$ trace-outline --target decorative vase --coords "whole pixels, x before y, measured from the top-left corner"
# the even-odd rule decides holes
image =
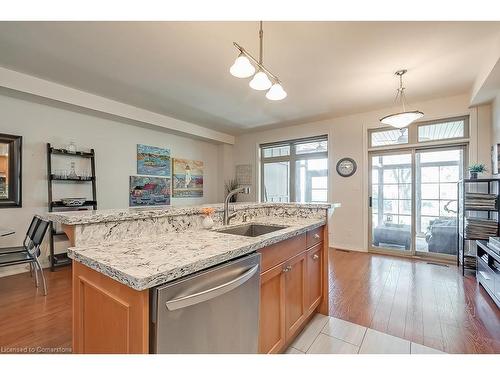
[[[470,175],[470,179],[477,179],[478,177],[478,172],[472,172],[471,170]]]
[[[67,151],[70,153],[75,154],[76,152],[76,146],[74,142],[72,141],[67,147]]]
[[[211,229],[214,225],[214,222],[211,216],[205,216],[203,220],[202,219],[202,224],[203,228],[207,229]]]
[[[68,175],[69,178],[74,179],[78,178],[78,176],[75,169],[75,162],[71,162],[70,165],[70,171]]]

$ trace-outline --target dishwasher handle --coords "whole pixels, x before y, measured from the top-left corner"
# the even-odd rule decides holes
[[[186,296],[173,299],[166,302],[167,309],[171,311],[181,309],[187,307],[212,299],[228,292],[238,287],[247,281],[256,273],[260,265],[256,265],[236,278],[221,285]]]

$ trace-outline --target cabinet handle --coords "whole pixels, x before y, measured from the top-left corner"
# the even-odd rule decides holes
[[[316,233],[316,235],[315,233],[313,237],[316,239],[319,239],[320,237],[320,235]]]
[[[312,256],[313,261],[314,260],[318,260],[319,259],[319,255],[315,254]]]
[[[282,272],[285,272],[283,273],[289,272],[292,268],[291,264],[290,266],[289,264],[287,267],[283,268]]]

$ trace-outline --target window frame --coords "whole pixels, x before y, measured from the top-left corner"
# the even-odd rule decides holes
[[[0,133],[0,143],[8,144],[9,151],[8,162],[9,163],[8,190],[7,198],[0,198],[0,208],[5,208],[22,207],[22,136],[19,136]]]
[[[455,117],[442,119],[425,121],[417,122],[415,128],[415,143],[422,144],[426,144],[430,142],[456,141],[470,138],[469,137],[469,116],[458,116],[460,117]],[[435,139],[419,141],[418,136],[419,131],[420,127],[436,124],[450,122],[459,121],[464,120],[464,133],[462,137],[458,137]]]
[[[328,159],[328,135],[324,133],[324,135],[280,141],[260,144],[259,147],[260,173],[260,189],[259,200],[266,203],[265,196],[264,165],[268,163],[283,162],[289,162],[289,180],[288,182],[289,202],[296,202],[296,162],[300,160],[325,159]],[[296,154],[296,145],[313,142],[317,141],[327,141],[327,150],[319,152]],[[268,148],[279,147],[281,146],[289,146],[290,150],[289,155],[285,156],[268,157],[264,157],[264,150]],[[329,187],[328,178],[329,176],[327,168],[327,198],[328,196]]]
[[[453,143],[460,141],[466,141],[469,139],[470,131],[470,115],[464,115],[462,116],[458,116],[442,118],[432,120],[415,122],[406,128],[408,132],[408,143],[383,145],[377,146],[372,145],[372,134],[375,133],[391,130],[398,130],[395,127],[387,126],[368,129],[368,150],[378,150],[410,147],[418,145]],[[420,141],[418,139],[418,132],[419,128],[424,126],[442,123],[452,122],[464,120],[464,135],[461,137],[445,138]]]

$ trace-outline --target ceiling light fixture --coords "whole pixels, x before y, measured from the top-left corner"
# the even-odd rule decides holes
[[[252,80],[249,82],[249,86],[253,89],[261,91],[268,90],[266,96],[269,100],[278,101],[286,98],[287,94],[283,87],[279,78],[269,71],[263,64],[263,34],[262,21],[260,21],[259,38],[259,60],[256,59],[237,43],[233,42],[234,46],[241,52],[230,69],[230,73],[237,78],[247,78],[253,76]]]
[[[389,125],[400,129],[408,126],[415,121],[423,117],[424,113],[418,110],[412,111],[407,111],[406,106],[405,87],[403,87],[403,75],[408,71],[405,69],[399,70],[394,74],[399,77],[399,85],[395,99],[395,103],[398,104],[400,103],[402,107],[402,111],[398,113],[391,114],[380,119],[380,122],[386,125]]]
[[[241,78],[247,78],[255,74],[255,67],[251,64],[248,58],[242,53],[240,53],[240,55],[236,58],[235,63],[231,66],[230,71],[231,74],[236,77]]]

